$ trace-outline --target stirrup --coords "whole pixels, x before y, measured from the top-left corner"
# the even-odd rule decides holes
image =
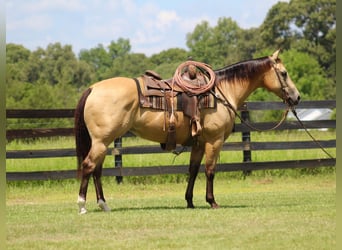
[[[191,120],[191,133],[192,137],[198,136],[202,131],[202,128],[200,124],[199,120],[194,118],[194,119]]]

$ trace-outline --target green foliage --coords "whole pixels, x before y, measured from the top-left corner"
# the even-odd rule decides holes
[[[6,108],[46,108],[72,108],[76,105],[78,88],[88,84],[92,74],[88,65],[78,61],[74,54],[70,45],[62,46],[60,43],[51,44],[44,50],[40,48],[33,52],[28,53],[26,49],[21,46],[16,46],[12,44],[7,45],[8,58],[6,82],[7,90]]]
[[[153,69],[155,72],[159,72],[158,73],[162,78],[167,79],[172,78],[174,74],[176,69],[184,60],[183,61],[179,61],[167,63],[164,63],[157,66]]]
[[[128,39],[118,38],[117,42],[111,41],[107,48],[106,48],[101,44],[94,48],[87,50],[84,49],[80,51],[79,58],[80,60],[85,62],[89,64],[91,68],[95,72],[95,78],[91,79],[94,81],[99,81],[108,78],[108,75],[112,75],[109,72],[112,66],[114,59],[121,58],[129,54],[131,47],[130,43]]]
[[[288,2],[280,2],[274,5],[269,11],[264,22],[260,28],[260,33],[262,40],[262,46],[272,48],[282,48],[286,50],[294,48],[302,52],[307,53],[318,61],[320,65],[327,73],[329,77],[335,75],[336,47],[336,0],[292,0]]]
[[[144,54],[138,53],[133,53],[115,58],[110,68],[106,70],[105,77],[106,78],[114,77],[118,76],[135,77],[140,75],[144,73],[145,71],[154,67],[154,65]]]
[[[269,55],[280,47],[283,52],[281,56],[290,76],[299,89],[304,100],[335,99],[336,89],[336,0],[291,0],[287,2],[279,2],[270,8],[263,23],[259,27],[248,29],[243,29],[233,20],[229,17],[220,17],[215,26],[210,26],[208,21],[202,21],[186,37],[186,43],[188,50],[177,48],[171,48],[160,52],[149,57],[143,54],[132,53],[129,39],[120,38],[110,42],[107,46],[100,44],[93,48],[81,50],[77,58],[72,49],[72,45],[63,45],[58,42],[50,44],[45,48],[41,48],[31,51],[21,45],[10,43],[6,45],[6,108],[74,108],[81,92],[91,84],[106,78],[118,76],[136,77],[142,74],[145,70],[150,69],[155,71],[165,78],[172,77],[177,66],[191,56],[194,60],[208,63],[214,68],[219,68],[235,62],[252,58]],[[278,100],[278,98],[262,90],[258,90],[251,96],[249,100]],[[280,116],[272,112],[268,117],[272,118]]]
[[[89,50],[81,50],[79,56],[80,60],[85,62],[89,64],[96,74],[96,79],[101,80],[102,78],[103,73],[105,72],[108,67],[110,67],[111,63],[112,62],[108,53],[102,44],[99,44],[98,46]]]
[[[224,18],[219,18],[216,27],[210,27],[208,22],[205,21],[195,27],[193,32],[187,34],[187,45],[190,49],[189,54],[196,60],[205,62],[210,64],[215,68],[223,67],[241,60],[251,58],[251,54],[255,49],[255,44],[254,38],[256,38],[255,29],[244,30],[239,27],[237,23],[230,18]]]
[[[285,64],[291,78],[296,85],[301,94],[302,100],[323,100],[328,97],[334,100],[335,96],[330,94],[332,93],[329,89],[329,82],[325,75],[324,71],[320,66],[318,61],[308,54],[294,50],[290,50],[283,53],[282,58]]]
[[[150,59],[152,63],[153,63],[156,65],[160,65],[166,63],[182,62],[188,59],[188,53],[186,50],[179,48],[170,48],[172,49],[165,50],[160,52],[160,53],[152,55]]]
[[[150,57],[150,61],[155,65],[153,69],[156,73],[157,72],[163,79],[170,78],[174,75],[175,70],[178,66],[180,64],[188,59],[189,59],[189,55],[187,51],[183,49],[177,48],[170,48],[172,49],[165,50],[157,54],[155,54]]]

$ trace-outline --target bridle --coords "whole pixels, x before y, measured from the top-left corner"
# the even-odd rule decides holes
[[[294,105],[291,99],[288,98],[288,93],[286,90],[288,89],[288,85],[286,81],[285,80],[287,77],[287,72],[285,71],[281,72],[276,66],[276,64],[275,62],[272,66],[274,70],[277,77],[279,83],[280,83],[282,94],[282,98],[285,104],[286,103],[291,109]]]
[[[290,109],[294,111],[294,106],[289,99],[288,96],[286,89],[288,89],[288,85],[284,79],[287,76],[287,72],[285,72],[286,76],[285,74],[282,78],[281,76],[282,72],[280,72],[280,70],[275,67],[275,62],[272,66],[275,71],[278,80],[281,86],[281,89],[283,97],[283,101],[287,104],[287,108],[283,112],[281,120],[274,126],[270,128],[264,129],[259,129],[252,125],[244,119],[241,116],[235,108],[229,101],[224,94],[222,90],[218,85],[217,89],[220,94],[221,95],[217,95],[212,89],[211,92],[215,97],[216,99],[220,100],[223,104],[225,106],[229,109],[233,111],[235,115],[239,118],[240,121],[247,126],[252,129],[260,132],[273,130],[279,127],[285,120]]]

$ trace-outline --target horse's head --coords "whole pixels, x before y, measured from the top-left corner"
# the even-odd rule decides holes
[[[295,85],[292,81],[286,69],[281,60],[278,56],[280,51],[278,50],[272,54],[269,58],[270,58],[273,64],[271,68],[266,74],[264,78],[264,84],[266,88],[274,93],[284,100],[284,102],[292,106],[298,104],[300,99],[300,95]]]

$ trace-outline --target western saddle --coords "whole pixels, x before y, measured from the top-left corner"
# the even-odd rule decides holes
[[[139,79],[135,78],[136,83],[138,88],[140,105],[141,107],[162,109],[169,115],[168,124],[168,135],[165,143],[161,143],[161,147],[165,150],[173,151],[176,147],[176,139],[175,120],[174,111],[178,108],[174,106],[177,99],[182,105],[177,105],[190,120],[191,136],[189,141],[193,142],[201,132],[202,128],[200,122],[200,117],[199,100],[202,96],[209,95],[210,91],[213,87],[215,82],[215,74],[209,65],[199,62],[189,60],[179,65],[172,79],[163,80],[161,76],[152,70],[147,70]],[[157,97],[164,105],[156,107],[151,102],[151,97]],[[167,120],[165,117],[164,130],[166,127]]]

